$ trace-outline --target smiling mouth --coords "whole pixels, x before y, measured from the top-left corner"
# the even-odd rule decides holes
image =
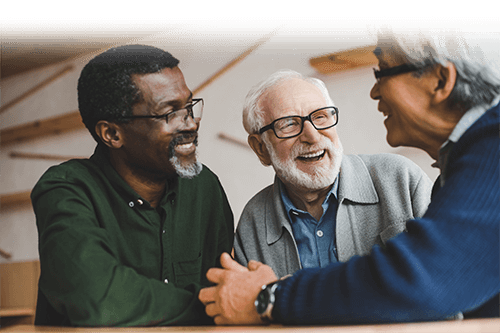
[[[307,162],[312,162],[317,161],[323,158],[326,152],[326,150],[321,150],[321,151],[310,153],[298,156],[297,159]]]
[[[175,146],[175,150],[178,151],[184,152],[188,152],[194,149],[195,149],[195,144],[193,142],[189,142],[191,143],[178,144]]]
[[[390,114],[387,112],[382,110],[378,110],[385,116],[383,117],[390,117]]]
[[[181,156],[186,156],[195,153],[197,144],[197,134],[184,134],[176,137],[170,142],[169,149],[169,158],[173,157],[174,155]]]

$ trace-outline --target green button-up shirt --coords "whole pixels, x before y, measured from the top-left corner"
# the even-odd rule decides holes
[[[205,165],[201,174],[192,179],[174,178],[168,181],[165,194],[157,208],[153,208],[124,181],[109,163],[106,148],[98,146],[95,153],[90,159],[72,160],[51,168],[40,178],[31,195],[39,234],[39,249],[41,268],[36,324],[87,326],[125,326],[206,324],[211,322],[197,296],[201,287],[209,285],[205,275],[209,267],[220,266],[219,257],[222,252],[231,252],[234,227],[233,216],[226,195],[217,177]]]

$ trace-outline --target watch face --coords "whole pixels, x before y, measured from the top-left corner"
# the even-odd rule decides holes
[[[267,290],[263,290],[258,294],[255,304],[257,312],[259,315],[263,314],[266,310],[268,306],[269,302],[269,293]]]

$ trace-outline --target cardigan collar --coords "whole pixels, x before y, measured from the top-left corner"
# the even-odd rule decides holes
[[[347,200],[358,203],[373,204],[379,201],[374,185],[367,168],[361,159],[355,155],[344,155],[342,161],[338,178],[339,182],[338,196],[339,206],[345,200]],[[282,236],[284,227],[293,235],[291,226],[281,199],[280,189],[280,182],[275,175],[273,187],[272,198],[266,204],[265,210],[266,238],[269,245],[279,240]]]

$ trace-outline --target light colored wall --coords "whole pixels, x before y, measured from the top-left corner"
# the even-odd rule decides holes
[[[278,33],[244,60],[201,92],[199,96],[205,98],[205,109],[200,130],[199,159],[218,175],[226,191],[237,221],[246,202],[257,192],[272,182],[274,175],[272,168],[262,166],[251,150],[220,139],[217,133],[224,132],[245,141],[247,136],[241,123],[241,109],[244,98],[250,87],[276,70],[288,68],[322,79],[329,89],[333,99],[340,110],[340,121],[337,128],[346,154],[391,152],[407,156],[419,164],[434,180],[438,171],[430,167],[432,161],[426,154],[414,149],[389,147],[385,140],[386,132],[381,114],[376,110],[378,104],[369,98],[369,92],[374,82],[372,69],[368,67],[329,75],[318,75],[308,63],[309,58],[337,51],[375,43],[366,33],[339,33],[330,38],[315,38],[314,34],[284,29]],[[13,159],[8,156],[11,151],[32,152],[51,154],[90,156],[96,144],[86,130],[82,130],[23,143],[10,145],[0,150],[0,194],[30,190],[46,169],[57,162],[35,160]],[[220,43],[205,44],[201,35],[199,41],[186,42],[170,34],[159,33],[139,42],[164,48],[178,58],[188,86],[193,89],[257,40],[248,37],[234,38],[221,38]],[[0,114],[0,129],[77,110],[76,87],[79,72],[88,59],[74,60],[76,69],[28,99]],[[37,237],[34,215],[29,207],[2,211],[0,219],[0,248],[13,253],[11,261],[32,260],[38,258]],[[2,103],[8,102],[61,68],[62,64],[3,80],[1,93]]]

